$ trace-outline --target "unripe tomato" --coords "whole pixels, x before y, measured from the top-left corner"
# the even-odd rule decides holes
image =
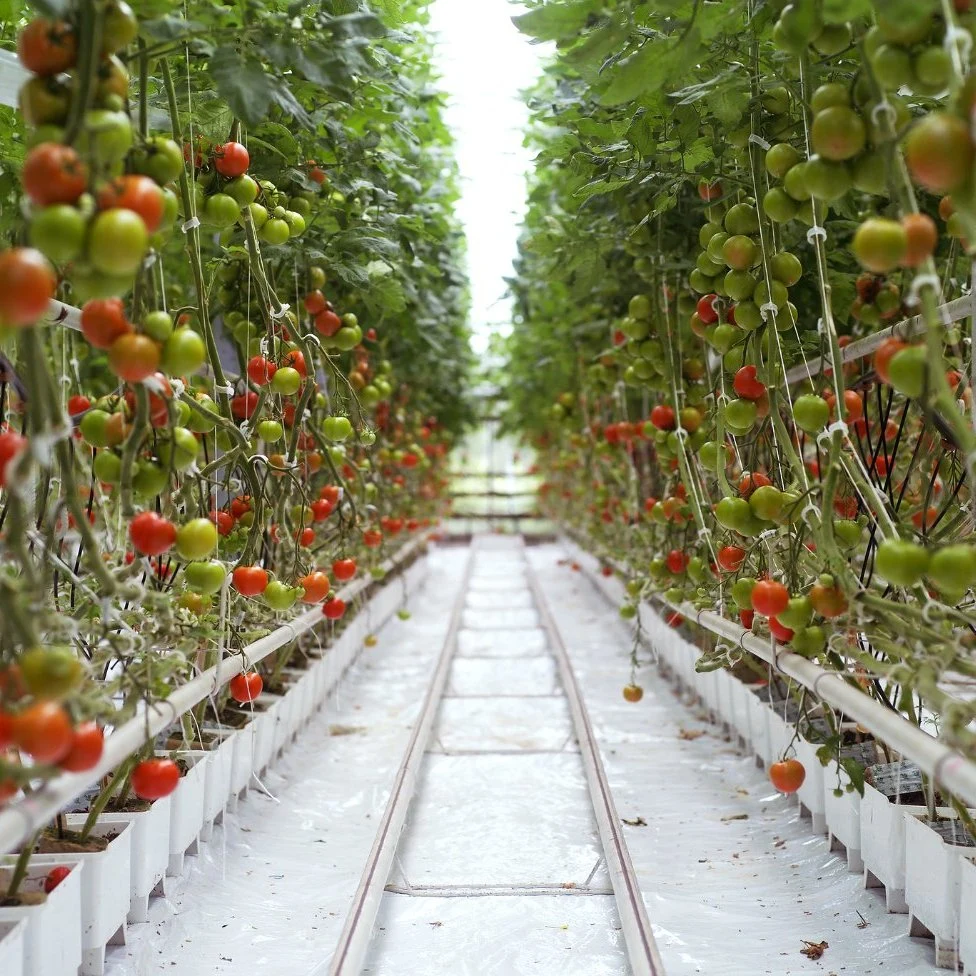
[[[194,518],[177,529],[175,543],[178,554],[185,560],[197,560],[205,558],[216,548],[218,540],[218,534],[216,526],[206,518]]]

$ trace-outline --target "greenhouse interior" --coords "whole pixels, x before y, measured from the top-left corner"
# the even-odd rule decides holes
[[[0,976],[976,976],[976,2],[957,0],[0,0]]]

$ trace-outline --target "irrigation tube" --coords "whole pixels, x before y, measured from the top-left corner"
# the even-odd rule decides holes
[[[812,692],[816,697],[841,710],[885,743],[919,766],[923,772],[971,808],[976,808],[976,764],[955,749],[941,742],[904,718],[900,713],[886,707],[853,686],[838,673],[828,671],[804,657],[771,645],[739,625],[711,611],[699,611],[690,603],[676,604],[655,595],[657,601],[700,625],[714,634],[732,641]],[[564,536],[563,544],[572,551],[591,577],[596,578],[593,569],[588,564],[597,560]]]
[[[562,684],[568,700],[603,850],[614,893],[633,976],[663,976],[664,970],[643,899],[626,843],[601,758],[599,748],[566,647],[537,578],[530,569],[528,578],[537,608],[559,668]]]
[[[95,767],[82,773],[66,773],[53,778],[21,801],[0,811],[0,852],[6,853],[16,849],[23,841],[54,818],[64,807],[193,707],[214,693],[233,677],[314,627],[325,619],[318,605],[244,648],[242,653],[233,654],[173,691],[169,697],[146,708],[142,706],[134,717],[116,729],[106,738],[102,758]],[[410,541],[381,565],[388,572],[403,562],[427,542],[425,534]],[[348,603],[375,581],[365,575],[343,587],[336,595]]]
[[[447,630],[434,673],[394,782],[391,794],[331,962],[316,968],[311,976],[359,976],[363,967],[382,898],[390,873],[431,731],[447,681],[457,642],[467,592],[477,545],[471,547]]]

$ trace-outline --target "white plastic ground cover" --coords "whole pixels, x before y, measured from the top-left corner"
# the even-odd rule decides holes
[[[445,697],[424,765],[363,973],[376,976],[624,976],[630,971],[568,710],[541,629],[509,629],[484,617],[461,648],[476,646],[483,657],[455,656],[449,688],[472,680],[472,662],[495,668],[480,697]],[[480,604],[480,580],[508,577],[511,586],[494,590],[502,607],[525,585],[524,554],[514,540],[494,541],[499,550],[478,554],[467,605]],[[440,744],[460,740],[469,748],[463,755],[440,755]]]
[[[200,856],[188,858],[182,879],[174,879],[165,899],[157,899],[150,908],[150,924],[129,926],[127,947],[109,947],[105,976],[145,976],[166,973],[185,976],[304,976],[331,957],[388,793],[447,626],[446,607],[453,601],[466,553],[459,549],[432,553],[428,583],[408,601],[414,616],[405,622],[395,618],[378,632],[378,646],[365,650],[329,702],[264,780],[269,796],[254,788],[235,813],[227,812],[211,843],[202,846]]]
[[[785,976],[802,973],[916,976],[937,976],[931,942],[909,938],[904,916],[888,915],[881,890],[863,890],[861,875],[848,873],[846,859],[829,851],[825,838],[813,836],[791,802],[775,793],[750,757],[738,753],[698,711],[687,708],[653,666],[644,665],[637,676],[646,693],[640,704],[625,703],[620,690],[629,680],[630,635],[628,629],[582,574],[572,572],[560,546],[545,546],[526,550],[555,614],[586,698],[620,817],[637,824],[627,828],[627,841],[668,976],[703,974],[727,976]],[[817,963],[801,954],[802,949],[825,942],[829,945]]]

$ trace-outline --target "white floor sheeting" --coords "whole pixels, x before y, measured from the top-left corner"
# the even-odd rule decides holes
[[[566,704],[526,585],[527,563],[536,570],[582,686],[621,818],[646,821],[626,834],[668,976],[885,976],[936,976],[931,943],[907,937],[907,917],[887,915],[882,893],[862,890],[861,882],[753,765],[680,701],[652,667],[641,671],[645,699],[632,706],[620,694],[629,676],[630,639],[626,626],[585,579],[568,568],[558,545],[513,550],[499,544],[477,555],[452,670],[363,973],[372,976],[623,976],[630,972]],[[434,552],[428,586],[411,599],[412,619],[388,624],[343,684],[337,700],[305,731],[266,783],[275,800],[253,792],[175,884],[166,904],[153,903],[151,924],[131,926],[128,947],[110,947],[106,976],[237,976],[308,976],[332,954],[445,634],[467,555],[461,548]],[[801,954],[805,942],[829,944],[816,962]]]

